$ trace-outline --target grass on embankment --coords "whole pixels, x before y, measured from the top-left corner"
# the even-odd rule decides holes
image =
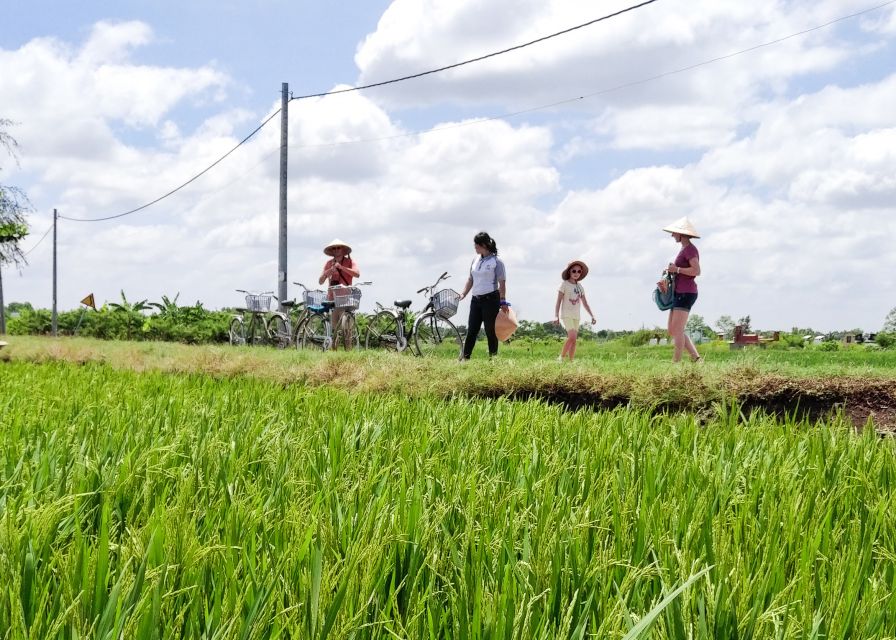
[[[763,350],[730,352],[724,343],[700,347],[708,362],[702,366],[670,363],[670,347],[625,347],[618,344],[581,344],[576,363],[556,363],[554,345],[502,345],[500,358],[490,363],[483,357],[484,345],[480,345],[472,361],[463,365],[449,358],[419,359],[409,355],[362,351],[358,353],[325,353],[264,348],[235,348],[224,345],[190,346],[170,343],[112,342],[78,338],[57,338],[9,337],[10,345],[0,352],[0,360],[39,362],[58,361],[104,363],[118,369],[200,373],[228,377],[248,375],[285,385],[324,386],[362,393],[398,393],[407,397],[538,397],[573,408],[608,408],[624,406],[654,410],[707,411],[723,400],[736,399],[747,409],[762,408],[775,412],[804,411],[814,418],[841,408],[860,427],[871,417],[878,429],[889,430],[896,424],[896,351],[870,351],[855,349],[835,352]]]
[[[780,421],[721,408],[700,424],[688,414],[660,416],[633,410],[570,413],[541,403],[362,394],[278,384],[252,377],[137,373],[91,364],[0,362],[0,608],[3,638],[383,638],[620,638],[678,584],[712,567],[669,606],[643,638],[708,640],[712,638],[892,638],[896,633],[896,530],[893,525],[896,442],[867,433],[857,437],[843,422]],[[215,350],[186,350],[209,363]],[[291,359],[282,354],[265,360],[283,368]],[[334,358],[340,367],[357,361]]]

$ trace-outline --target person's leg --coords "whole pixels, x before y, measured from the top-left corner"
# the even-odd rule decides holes
[[[338,350],[339,343],[343,340],[342,329],[342,325],[341,321],[344,313],[341,309],[332,309],[331,314],[332,344],[330,348],[334,351]]]
[[[673,340],[674,344],[673,362],[679,362],[685,345],[686,337],[684,333],[685,326],[690,312],[683,309],[674,309],[670,312],[669,329],[669,333]]]
[[[568,352],[569,360],[572,361],[575,356],[578,330],[573,330],[568,332],[568,338],[567,340],[569,344]]]
[[[494,296],[494,299],[488,298],[482,306],[482,311],[483,321],[487,338],[489,353],[490,357],[498,354],[498,340],[495,329],[495,324],[497,316],[500,311],[500,300],[498,296]]]
[[[480,301],[474,298],[471,298],[466,337],[463,350],[463,359],[468,359],[470,358],[483,322],[482,310]]]
[[[353,314],[343,312],[343,317],[341,322],[343,338],[343,346],[346,351],[352,351],[354,347],[354,321],[355,319]]]

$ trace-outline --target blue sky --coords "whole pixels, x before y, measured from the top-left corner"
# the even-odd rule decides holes
[[[660,228],[686,214],[701,232],[701,296],[694,310],[712,324],[720,315],[750,315],[759,329],[879,327],[893,305],[895,257],[889,249],[896,184],[896,89],[894,4],[754,52],[644,84],[502,120],[478,121],[613,87],[780,38],[873,6],[841,0],[733,3],[660,1],[642,9],[499,58],[383,89],[290,103],[290,280],[315,281],[323,259],[319,249],[335,235],[352,242],[365,279],[375,280],[361,308],[411,293],[447,269],[461,289],[475,232],[485,228],[495,236],[508,266],[508,291],[523,318],[550,320],[559,273],[569,260],[583,257],[592,268],[585,285],[601,326],[622,329],[665,324],[649,300],[653,282],[676,248]],[[400,0],[348,3],[274,2],[31,2],[6,17],[0,40],[0,116],[19,123],[10,131],[21,143],[19,166],[4,157],[0,181],[25,188],[35,206],[27,249],[48,226],[53,207],[74,218],[116,214],[152,200],[209,165],[278,107],[281,81],[297,95],[391,78],[466,59],[579,24],[631,4],[614,0],[595,5],[563,0]],[[218,308],[239,302],[234,290],[276,287],[277,121],[221,164],[178,194],[138,214],[107,223],[60,223],[60,307],[71,308],[89,291],[102,300],[172,296]],[[50,305],[50,246],[47,240],[31,252],[22,272],[4,271],[5,298]]]

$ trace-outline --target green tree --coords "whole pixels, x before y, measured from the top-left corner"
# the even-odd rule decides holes
[[[737,324],[742,326],[743,333],[750,333],[752,330],[751,323],[751,319],[750,315],[745,315],[747,316],[742,317],[738,320]]]
[[[30,209],[30,203],[22,190],[14,186],[5,185],[0,180],[0,265],[10,263],[18,265],[25,263],[25,258],[20,246],[20,242],[28,233],[28,227],[25,220],[25,215]],[[9,120],[0,118],[0,146],[13,160],[17,161],[18,142],[5,129],[14,124]]]
[[[700,334],[711,339],[714,333],[712,329],[707,325],[703,317],[698,314],[691,314],[686,325],[686,331],[691,334]]]
[[[25,214],[30,208],[29,202],[23,191],[17,187],[5,185],[0,180],[0,335],[6,332],[5,312],[3,300],[2,275],[2,266],[10,263],[18,266],[25,263],[25,255],[21,249],[20,242],[28,233],[28,227],[25,220]],[[0,118],[0,145],[12,159],[17,160],[17,154],[18,142],[5,130],[13,123],[9,120]]]
[[[893,307],[887,315],[884,321],[884,324],[881,331],[887,333],[896,333],[896,307]]]
[[[733,336],[735,324],[732,318],[728,315],[723,315],[716,321],[715,326],[718,332],[724,334],[726,339],[731,339]]]

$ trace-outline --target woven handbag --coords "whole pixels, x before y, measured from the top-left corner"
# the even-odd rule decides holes
[[[663,311],[673,309],[675,298],[675,278],[674,274],[664,272],[661,282],[666,286],[658,285],[653,292],[653,299],[659,310]]]

